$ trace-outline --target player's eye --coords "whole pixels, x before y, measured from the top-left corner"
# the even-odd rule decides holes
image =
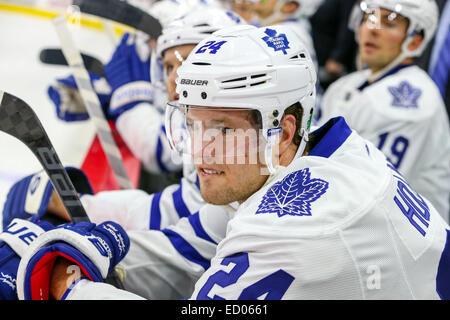
[[[173,70],[173,66],[171,65],[166,65],[164,66],[165,72],[165,74],[167,78],[169,77]]]
[[[230,134],[232,134],[234,130],[232,128],[226,127],[221,127],[220,130],[223,135]]]

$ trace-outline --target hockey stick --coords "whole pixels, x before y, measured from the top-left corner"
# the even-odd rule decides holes
[[[61,49],[57,48],[46,48],[42,49],[39,55],[39,58],[42,63],[56,65],[69,65]],[[92,56],[87,54],[81,53],[81,55],[85,68],[90,72],[92,72],[100,76],[104,77],[104,67],[102,62],[98,59]]]
[[[73,222],[85,221],[89,221],[88,217],[80,201],[77,193],[70,179],[44,129],[36,114],[29,105],[20,99],[6,92],[0,91],[0,130],[16,138],[26,145],[37,158],[42,165]]]
[[[66,170],[63,166],[48,136],[39,119],[31,107],[22,100],[4,91],[0,91],[0,130],[16,138],[26,145],[37,158],[42,165],[70,217],[72,222],[90,221]],[[105,281],[119,288],[123,289],[123,285],[114,269],[108,276]]]
[[[112,135],[111,130],[102,110],[100,102],[91,84],[89,75],[85,68],[80,54],[73,41],[67,25],[65,15],[63,14],[54,19],[53,22],[60,41],[63,53],[70,66],[76,83],[81,96],[85,104],[90,117],[95,125],[97,133],[103,149],[114,173],[118,183],[122,189],[132,189],[133,187],[123,163],[121,155]]]
[[[118,0],[73,0],[71,4],[78,6],[81,12],[93,15],[118,22],[130,26],[147,34],[153,39],[157,39],[162,31],[162,27],[159,21],[155,18],[141,9],[134,6],[124,1]]]

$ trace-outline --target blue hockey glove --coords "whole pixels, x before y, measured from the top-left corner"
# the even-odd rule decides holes
[[[150,80],[150,48],[144,37],[140,36],[132,36],[126,32],[115,51],[109,63],[105,65],[105,76],[112,90],[112,94],[108,112],[111,117],[116,118],[125,111],[129,110],[141,102],[153,102],[153,89]]]
[[[69,77],[57,79],[55,84],[48,87],[48,94],[56,108],[56,113],[58,118],[67,122],[88,120],[89,116],[88,112],[77,87],[74,77],[71,74]],[[89,74],[94,91],[96,92],[103,109],[105,110],[110,101],[111,95],[111,90],[105,78],[103,78],[91,72]]]
[[[35,215],[30,221],[19,219],[14,219],[9,226],[6,227],[2,233],[0,233],[0,300],[17,300],[16,280],[17,272],[20,261],[21,258],[29,246],[38,236],[46,231],[50,230],[54,227],[50,223],[43,221],[39,221]]]
[[[22,258],[17,273],[17,290],[19,299],[46,300],[50,298],[50,280],[56,258],[62,257],[76,264],[80,269],[80,273],[93,281],[102,282],[116,265],[124,258],[128,251],[130,243],[127,235],[121,226],[113,222],[105,222],[97,226],[88,222],[79,222],[81,223],[63,225],[40,235]]]
[[[34,215],[41,217],[46,213],[50,199],[54,189],[45,171],[39,171],[20,180],[11,187],[8,193],[3,209],[2,218],[2,227],[5,228],[15,218],[27,219]],[[70,167],[66,167],[68,174],[78,193],[87,194],[93,194],[93,190],[84,172],[76,168]]]

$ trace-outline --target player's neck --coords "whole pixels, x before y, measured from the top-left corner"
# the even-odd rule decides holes
[[[377,66],[369,67],[370,70],[372,75],[383,70],[383,69],[387,67],[387,65],[383,66]],[[400,65],[404,65],[411,64],[414,62],[414,59],[410,57],[408,58],[406,58],[403,60],[397,65],[392,67],[391,69],[392,69]],[[369,80],[369,84],[370,83],[377,80]],[[387,70],[386,70],[387,72],[389,71]]]
[[[280,165],[283,166],[287,166],[294,160],[297,150],[298,146],[294,145],[296,144],[291,143],[291,144],[288,148],[284,153],[280,155],[279,162]]]

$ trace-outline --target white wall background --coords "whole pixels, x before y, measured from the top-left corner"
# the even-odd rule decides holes
[[[39,9],[43,9],[43,1],[23,0],[19,1],[0,1],[0,89],[19,97],[30,105],[39,117],[64,165],[81,166],[87,151],[95,135],[94,127],[90,121],[67,123],[56,118],[54,106],[47,94],[47,88],[56,78],[68,76],[70,72],[69,68],[63,66],[45,65],[39,61],[39,53],[44,48],[59,47],[59,42],[53,27],[51,19],[24,12],[16,12],[2,8],[1,4],[20,3],[31,4],[35,2]],[[16,180],[41,169],[41,165],[30,151],[18,140],[0,131],[0,213],[1,213],[8,189]],[[104,31],[98,29],[79,26],[71,26],[73,38],[81,52],[86,53],[98,58],[104,63],[108,61],[114,49],[113,43]],[[61,10],[61,0],[53,0],[55,6],[49,10]],[[45,5],[53,1],[47,0]]]

